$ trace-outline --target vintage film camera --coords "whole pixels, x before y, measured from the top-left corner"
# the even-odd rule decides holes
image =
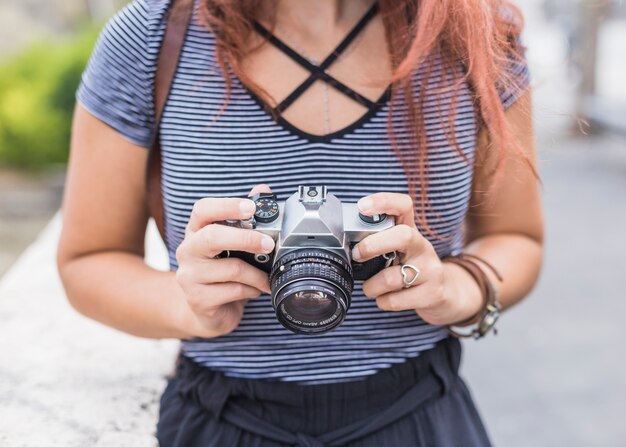
[[[256,205],[256,212],[250,220],[228,220],[220,223],[232,226],[257,230],[272,237],[276,243],[274,251],[269,254],[254,254],[237,251],[222,252],[221,257],[237,257],[269,273],[273,305],[279,322],[288,329],[296,333],[307,334],[318,334],[327,332],[339,326],[345,318],[351,303],[351,294],[355,280],[366,280],[393,262],[396,254],[390,253],[359,264],[351,259],[351,248],[366,236],[391,228],[394,224],[394,218],[384,214],[368,216],[359,213],[356,203],[343,203],[323,186],[300,186],[297,191],[284,202],[277,202],[275,194],[261,193],[252,198]]]

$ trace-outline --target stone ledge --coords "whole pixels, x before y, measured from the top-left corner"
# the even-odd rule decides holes
[[[0,445],[6,447],[29,446],[46,446],[151,447],[156,445],[154,434],[159,397],[165,384],[165,375],[171,371],[178,348],[178,342],[142,339],[121,333],[79,315],[67,302],[55,266],[55,252],[62,219],[58,214],[0,282]],[[148,262],[163,269],[167,264],[157,236],[152,226],[148,233]]]

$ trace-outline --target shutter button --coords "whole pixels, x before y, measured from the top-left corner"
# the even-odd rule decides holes
[[[385,221],[387,217],[387,215],[383,213],[381,214],[375,214],[371,216],[368,216],[361,213],[359,213],[359,217],[361,221],[367,224],[379,224]]]

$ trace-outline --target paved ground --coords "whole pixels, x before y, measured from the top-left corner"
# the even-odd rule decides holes
[[[177,342],[138,339],[115,331],[78,315],[69,305],[64,297],[54,262],[56,244],[60,228],[60,216],[57,216],[0,283],[0,447],[148,447],[156,444],[152,434],[156,417],[159,396],[165,383],[164,377],[171,370],[177,349]]]
[[[21,253],[28,247],[60,207],[64,176],[64,170],[53,170],[36,174],[0,168],[0,278],[18,258]]]

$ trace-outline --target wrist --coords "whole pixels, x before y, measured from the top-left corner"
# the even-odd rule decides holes
[[[480,314],[485,304],[481,289],[475,279],[463,268],[458,265],[448,262],[443,262],[444,280],[444,294],[447,301],[453,304],[447,324],[454,325],[459,322],[464,326],[476,323],[480,318]]]
[[[172,307],[169,313],[170,317],[169,322],[176,338],[183,339],[188,339],[197,337],[204,338],[215,338],[227,334],[237,327],[239,319],[229,318],[229,313],[225,312],[219,313],[211,317],[202,315],[198,313],[189,305],[188,298],[173,274],[172,276],[175,284],[175,289],[172,293],[174,297]]]
[[[195,337],[194,328],[198,323],[195,315],[189,305],[184,292],[177,281],[174,273],[172,273],[171,278],[173,282],[173,286],[171,290],[172,296],[170,312],[167,312],[168,324],[171,330],[175,334],[175,338],[182,339],[187,339]]]

